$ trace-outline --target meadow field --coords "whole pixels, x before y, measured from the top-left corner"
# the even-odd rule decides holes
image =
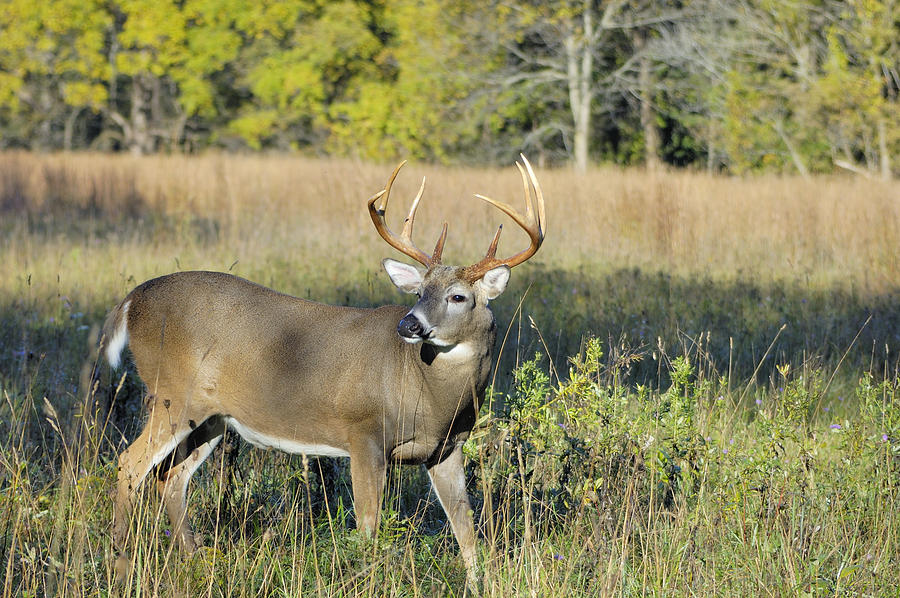
[[[896,596],[900,551],[900,361],[900,187],[857,177],[720,177],[697,173],[595,168],[586,173],[538,168],[550,225],[538,256],[513,271],[509,289],[492,305],[501,327],[494,384],[466,452],[486,596]],[[374,232],[364,201],[382,188],[394,164],[279,156],[155,156],[1,153],[0,162],[0,582],[3,596],[462,596],[466,575],[454,539],[420,469],[392,469],[379,538],[369,543],[355,533],[346,463],[259,451],[231,435],[194,479],[190,513],[206,547],[186,556],[168,542],[168,522],[149,483],[136,514],[132,567],[124,585],[114,584],[110,527],[116,455],[140,429],[142,384],[131,370],[112,372],[97,360],[96,336],[106,314],[136,283],[175,270],[223,270],[307,299],[361,306],[408,302],[390,283],[380,266],[382,257],[400,257]],[[498,223],[505,224],[500,254],[519,250],[528,240],[506,217],[471,196],[477,192],[520,206],[522,189],[511,155],[509,168],[458,168],[410,163],[395,183],[388,220],[396,229],[423,176],[428,182],[417,220],[416,239],[423,248],[435,240],[444,219],[450,223],[444,261],[470,263],[483,255]]]

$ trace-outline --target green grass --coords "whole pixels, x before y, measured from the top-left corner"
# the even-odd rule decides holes
[[[790,226],[779,211],[792,181],[727,181],[677,175],[644,183],[642,173],[598,172],[565,188],[571,172],[538,173],[548,195],[549,245],[530,263],[514,270],[510,289],[492,306],[502,327],[510,326],[501,348],[491,402],[467,446],[470,495],[476,508],[485,596],[896,595],[900,526],[895,506],[900,488],[900,415],[896,350],[900,325],[895,249],[896,218],[878,191],[826,178],[817,192],[796,182],[796,195],[822,198],[789,209]],[[227,270],[296,295],[337,303],[369,305],[403,301],[377,266],[387,251],[361,213],[362,202],[390,170],[369,165],[283,159],[125,159],[12,155],[0,159],[0,585],[3,596],[166,595],[203,596],[461,596],[466,576],[454,539],[420,469],[391,470],[380,537],[369,543],[355,533],[348,471],[341,460],[295,457],[256,450],[231,436],[195,477],[190,512],[206,547],[188,556],[170,546],[167,520],[150,484],[135,511],[132,571],[124,587],[113,584],[110,526],[116,454],[140,427],[142,385],[132,372],[123,378],[96,364],[95,334],[107,310],[140,280],[168,271],[199,267]],[[492,224],[461,203],[447,245],[468,259],[483,250],[464,241],[490,238]],[[454,184],[503,198],[488,185],[515,174],[428,168],[438,196]],[[760,194],[756,229],[730,214],[746,214],[745,201]],[[592,204],[580,195],[595,187],[613,194]],[[829,199],[835,185],[848,192],[840,209]],[[280,198],[288,190],[306,199],[293,206]],[[184,184],[166,176],[169,169],[189,174]],[[651,207],[664,204],[673,208],[657,219]],[[435,223],[425,220],[419,233],[425,238]],[[684,215],[709,214],[707,225]],[[340,178],[351,166],[359,181]],[[277,176],[300,170],[300,181]]]

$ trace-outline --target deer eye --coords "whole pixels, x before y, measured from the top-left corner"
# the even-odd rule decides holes
[[[450,301],[453,303],[462,303],[467,301],[467,300],[466,296],[459,294],[455,294],[450,297]]]

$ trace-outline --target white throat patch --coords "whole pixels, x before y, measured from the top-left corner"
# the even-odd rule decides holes
[[[472,359],[476,354],[474,349],[470,343],[459,343],[447,349],[438,352],[438,357],[444,359],[449,359],[455,361],[463,361]]]

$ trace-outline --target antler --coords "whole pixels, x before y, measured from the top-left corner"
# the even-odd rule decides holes
[[[405,165],[407,161],[403,161],[395,168],[384,189],[370,198],[367,203],[370,215],[378,233],[389,244],[396,249],[429,268],[441,263],[441,256],[447,233],[448,225],[444,223],[442,231],[431,256],[417,248],[412,241],[413,224],[418,204],[423,195],[425,188],[425,181],[424,177],[420,188],[413,202],[408,215],[405,220],[402,232],[399,236],[392,232],[387,226],[385,219],[385,213],[392,185],[401,168]],[[375,208],[375,202],[382,197],[381,207]]]
[[[523,181],[526,207],[524,216],[508,205],[481,195],[475,195],[480,199],[498,208],[508,216],[528,233],[531,242],[528,248],[506,259],[497,259],[495,256],[502,228],[502,224],[498,229],[484,258],[478,262],[464,268],[462,274],[465,279],[471,282],[478,280],[488,271],[501,265],[505,265],[511,268],[527,260],[536,253],[543,241],[546,225],[544,201],[540,186],[530,164],[523,154],[519,154],[525,165],[515,162]]]

